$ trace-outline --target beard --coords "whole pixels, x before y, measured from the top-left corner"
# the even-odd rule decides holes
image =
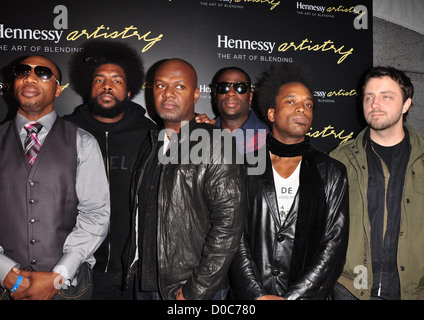
[[[29,101],[25,102],[20,102],[19,105],[22,109],[27,110],[29,110],[33,108],[33,107],[38,105],[39,101]]]
[[[115,104],[114,105],[109,107],[105,107],[98,103],[98,102],[97,98],[95,98],[91,97],[90,102],[89,102],[92,114],[100,117],[112,119],[118,116],[124,112],[127,106],[127,101],[130,99],[119,100],[115,97],[113,98],[115,102]]]
[[[392,127],[398,123],[403,117],[402,111],[400,109],[399,112],[393,114],[388,116],[384,119],[380,119],[379,121],[374,120],[371,116],[371,114],[369,114],[367,119],[366,120],[371,129],[375,130],[376,131],[380,131],[388,129]]]
[[[180,112],[175,112],[173,113],[168,111],[164,111],[158,110],[160,111],[157,111],[158,116],[164,121],[175,122],[180,121]]]

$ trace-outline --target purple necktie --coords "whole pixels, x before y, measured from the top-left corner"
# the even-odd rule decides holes
[[[40,123],[36,122],[31,122],[24,125],[24,127],[28,134],[24,142],[25,151],[29,164],[32,166],[34,163],[38,153],[41,147],[41,143],[38,139],[38,134],[42,127],[43,127]]]

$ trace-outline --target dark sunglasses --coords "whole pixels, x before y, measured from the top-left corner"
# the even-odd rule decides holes
[[[27,77],[31,72],[32,69],[34,69],[34,72],[37,77],[43,81],[47,81],[51,79],[53,77],[56,81],[59,85],[60,84],[59,82],[54,75],[51,69],[47,67],[43,66],[32,65],[24,64],[19,64],[14,66],[13,71],[15,75],[15,77],[19,79]]]
[[[234,89],[238,94],[243,94],[247,92],[249,90],[251,90],[251,85],[247,83],[243,82],[237,82],[233,83],[227,82],[218,82],[216,85],[216,92],[219,94],[224,94],[229,92],[232,85]]]

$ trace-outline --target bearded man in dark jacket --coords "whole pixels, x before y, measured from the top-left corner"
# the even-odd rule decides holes
[[[122,254],[130,229],[130,184],[133,168],[140,145],[147,136],[149,130],[156,128],[154,122],[146,118],[146,109],[130,100],[141,90],[143,78],[143,66],[141,60],[136,51],[125,43],[101,40],[96,40],[85,43],[81,52],[72,56],[70,78],[73,89],[88,101],[77,107],[71,115],[65,116],[65,119],[72,121],[95,136],[100,146],[103,156],[109,183],[111,200],[111,213],[108,236],[95,254],[96,262],[93,275],[94,285],[93,299],[133,299],[133,289],[122,291],[122,279],[123,275]]]
[[[259,104],[271,124],[272,130],[267,136],[266,149],[266,170],[261,176],[248,175],[248,201],[249,205],[242,242],[231,266],[231,285],[235,299],[324,299],[328,298],[343,268],[347,246],[348,234],[348,197],[346,168],[339,162],[332,159],[326,154],[313,147],[305,136],[309,132],[313,117],[314,103],[312,93],[305,84],[307,79],[300,67],[284,66],[271,72],[260,87]]]

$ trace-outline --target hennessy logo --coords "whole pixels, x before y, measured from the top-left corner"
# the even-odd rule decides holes
[[[269,53],[273,53],[275,42],[260,41],[250,40],[234,39],[230,38],[226,35],[224,36],[218,35],[218,40],[217,47],[219,48],[223,47],[224,48],[237,49],[248,50],[261,51],[265,51]]]
[[[67,29],[68,23],[68,16],[67,9],[64,5],[59,5],[54,8],[53,13],[58,14],[54,20],[53,25],[56,30],[44,30],[25,28],[11,28],[7,27],[3,24],[0,24],[0,39],[9,39],[30,40],[53,41],[58,44],[62,36],[63,32],[59,29]]]

